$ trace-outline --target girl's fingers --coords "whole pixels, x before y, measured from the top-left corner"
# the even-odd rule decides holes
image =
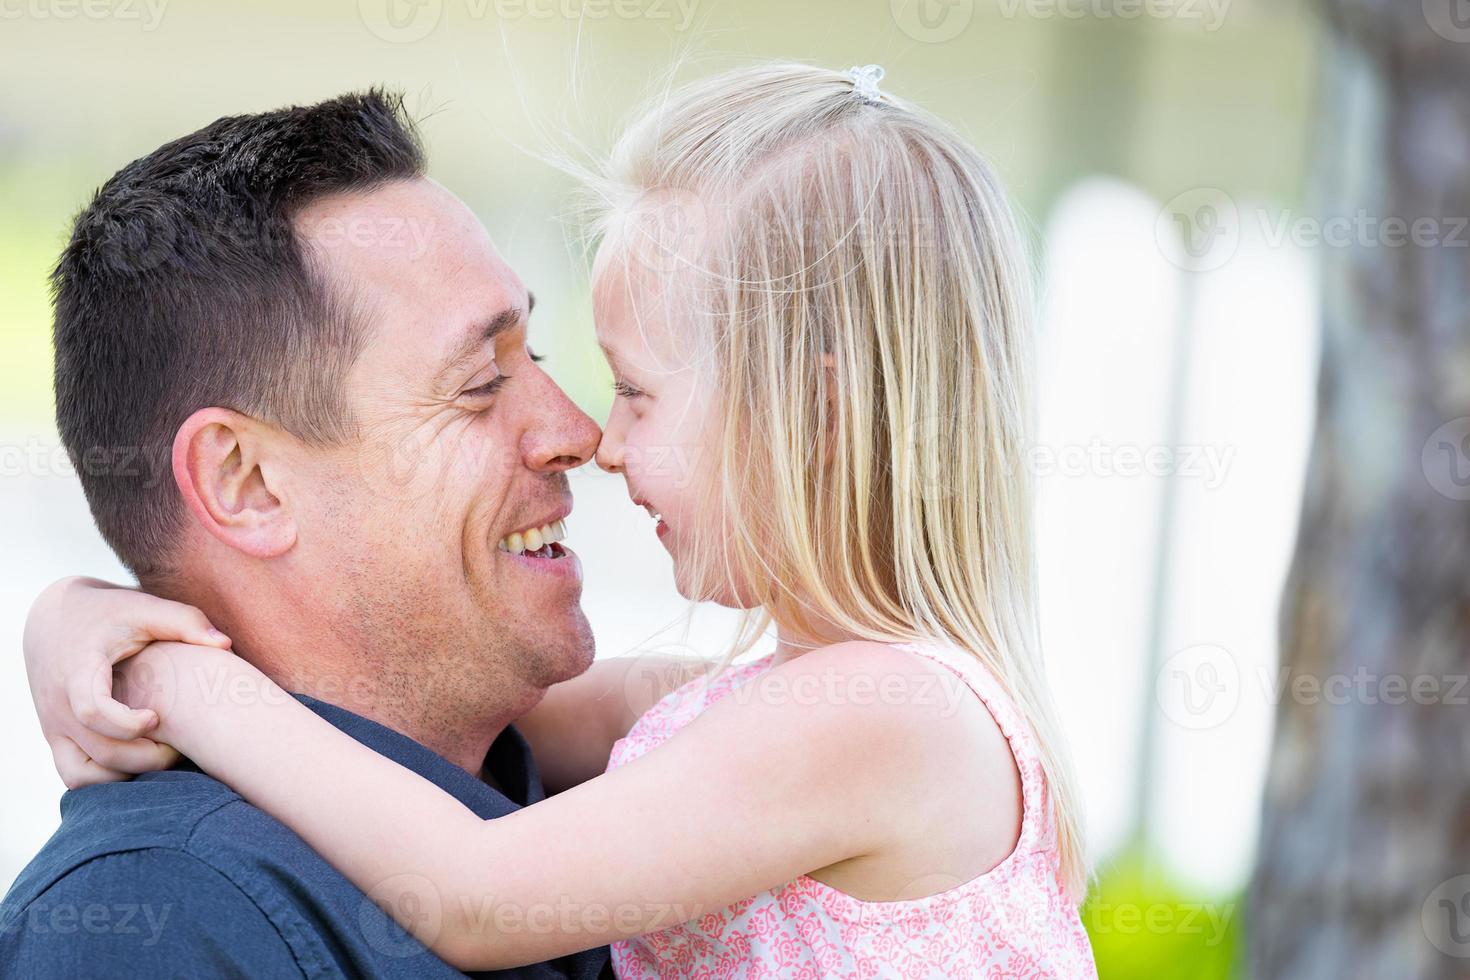
[[[231,645],[230,638],[215,628],[202,611],[190,605],[138,592],[144,603],[144,616],[137,624],[139,640],[170,640],[227,650]],[[115,659],[121,659],[133,651],[123,651]]]
[[[104,663],[90,676],[78,676],[68,685],[68,702],[73,717],[85,728],[103,737],[127,741],[141,737],[158,725],[158,716],[153,710],[132,708],[115,700],[112,695],[112,665]]]
[[[130,778],[128,774],[107,769],[88,757],[76,742],[67,737],[58,737],[50,743],[56,768],[67,788],[74,789],[98,783],[121,781]]]
[[[170,746],[146,738],[127,741],[105,738],[90,732],[77,732],[74,741],[85,755],[102,768],[124,774],[137,774],[169,768],[181,758],[178,752]]]

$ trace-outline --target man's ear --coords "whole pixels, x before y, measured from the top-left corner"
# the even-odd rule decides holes
[[[195,412],[178,428],[172,448],[172,471],[187,508],[201,525],[224,544],[255,558],[275,558],[289,551],[295,544],[297,531],[294,518],[282,488],[279,442],[283,435],[273,427],[228,409],[210,407]]]

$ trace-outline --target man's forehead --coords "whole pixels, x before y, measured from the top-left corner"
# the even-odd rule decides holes
[[[455,268],[475,268],[488,275],[513,275],[500,257],[483,225],[462,201],[436,183],[422,178],[408,181],[394,181],[365,190],[328,195],[304,207],[295,217],[296,233],[314,256],[337,270],[412,281],[426,274]]]
[[[344,290],[373,332],[359,367],[372,375],[429,375],[444,355],[461,343],[467,330],[493,321],[507,310],[529,310],[529,299],[524,285],[498,253],[481,223],[463,203],[435,182],[423,179],[390,183],[370,190],[331,196],[303,209],[297,218],[298,234],[335,287]]]

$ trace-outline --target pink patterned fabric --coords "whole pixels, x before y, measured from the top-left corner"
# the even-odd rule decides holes
[[[824,978],[992,978],[1010,980],[1097,978],[1091,948],[1075,904],[1066,897],[1058,879],[1055,833],[1033,735],[993,676],[977,659],[958,649],[936,644],[903,644],[899,648],[936,661],[953,670],[986,705],[1007,738],[1021,775],[1024,812],[1018,847],[1004,862],[985,874],[937,894],[910,901],[869,903],[805,876],[684,924],[611,945],[615,973],[625,980],[717,980],[820,980]],[[774,655],[728,669],[710,683],[700,678],[669,694],[639,719],[627,736],[614,744],[608,770],[631,761],[669,738],[711,704],[769,668]]]

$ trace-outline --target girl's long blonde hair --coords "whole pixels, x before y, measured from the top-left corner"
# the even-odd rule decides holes
[[[591,184],[599,209],[597,228],[645,224],[659,240],[655,250],[694,301],[689,332],[714,392],[709,493],[726,523],[702,543],[705,594],[721,594],[738,582],[742,599],[759,610],[725,665],[773,620],[792,636],[952,642],[975,655],[1001,679],[1038,736],[1057,833],[1061,883],[1080,900],[1087,878],[1078,802],[1038,646],[1028,445],[1031,290],[1025,244],[999,184],[975,149],[939,121],[896,97],[865,97],[847,73],[777,63],[721,74],[666,95],[629,128]]]

